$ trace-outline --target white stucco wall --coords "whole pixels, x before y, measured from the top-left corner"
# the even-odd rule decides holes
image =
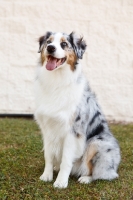
[[[47,31],[61,31],[69,33],[74,30],[79,34],[83,35],[88,45],[88,47],[83,60],[83,68],[89,81],[91,86],[97,95],[99,101],[107,119],[111,120],[133,122],[133,0],[72,0],[55,0],[57,1],[49,0],[1,0],[0,3],[0,113],[33,113],[34,109],[33,84],[34,74],[35,68],[39,54],[37,54],[38,49],[37,38],[42,35]]]

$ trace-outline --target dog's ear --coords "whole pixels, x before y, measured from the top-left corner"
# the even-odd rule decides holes
[[[53,32],[48,32],[50,31],[46,32],[46,34],[45,35],[40,37],[38,40],[39,44],[39,48],[38,53],[40,53],[41,52],[46,41],[50,36],[52,33]]]
[[[76,36],[74,32],[72,32],[69,36],[70,42],[73,48],[75,53],[79,59],[83,59],[82,58],[87,46],[84,40],[83,41],[83,37],[79,37],[79,38]]]

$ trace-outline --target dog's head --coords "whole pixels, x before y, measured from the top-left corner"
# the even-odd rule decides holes
[[[70,65],[71,70],[74,71],[76,67],[76,65],[79,59],[82,59],[84,53],[87,45],[86,44],[82,37],[76,37],[76,36],[73,32],[69,35],[62,33],[57,33],[47,32],[45,35],[39,38],[39,51],[37,52],[41,53],[41,60],[42,66],[45,62],[46,66],[46,69],[52,71],[50,70],[54,70],[63,67],[66,63]]]

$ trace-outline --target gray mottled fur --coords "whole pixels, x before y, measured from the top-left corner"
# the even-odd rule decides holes
[[[119,163],[120,163],[120,149],[117,141],[114,137],[109,129],[107,122],[102,112],[100,107],[97,102],[96,96],[95,95],[91,90],[89,86],[89,84],[86,80],[86,87],[85,85],[83,96],[79,105],[77,108],[75,120],[72,130],[74,134],[78,136],[84,134],[86,137],[86,145],[85,152],[89,145],[93,145],[97,146],[97,152],[95,156],[93,157],[92,162],[93,167],[92,174],[92,178],[93,180],[100,179],[108,179],[110,180],[118,177],[117,171]],[[86,169],[86,160],[84,160],[85,154],[84,155],[81,161],[75,162],[72,173],[76,174],[79,176],[83,176],[88,175],[88,169]]]

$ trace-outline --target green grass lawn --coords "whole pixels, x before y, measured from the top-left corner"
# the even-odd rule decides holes
[[[40,132],[37,125],[33,120],[21,119],[5,118],[1,118],[0,121],[0,200],[8,199],[9,200],[29,200],[27,199],[35,200],[39,200],[50,199],[57,200],[61,199],[64,200],[68,199],[75,200],[80,200],[84,199],[93,200],[133,200],[133,125],[110,125],[111,130],[119,141],[121,149],[122,157],[122,161],[119,168],[119,179],[112,181],[105,181],[99,180],[87,185],[78,183],[76,177],[70,177],[69,182],[68,188],[60,190],[53,188],[53,183],[46,183],[39,180],[39,176],[42,174],[44,167],[44,161],[42,149],[42,142]],[[54,174],[54,181],[57,175]]]

